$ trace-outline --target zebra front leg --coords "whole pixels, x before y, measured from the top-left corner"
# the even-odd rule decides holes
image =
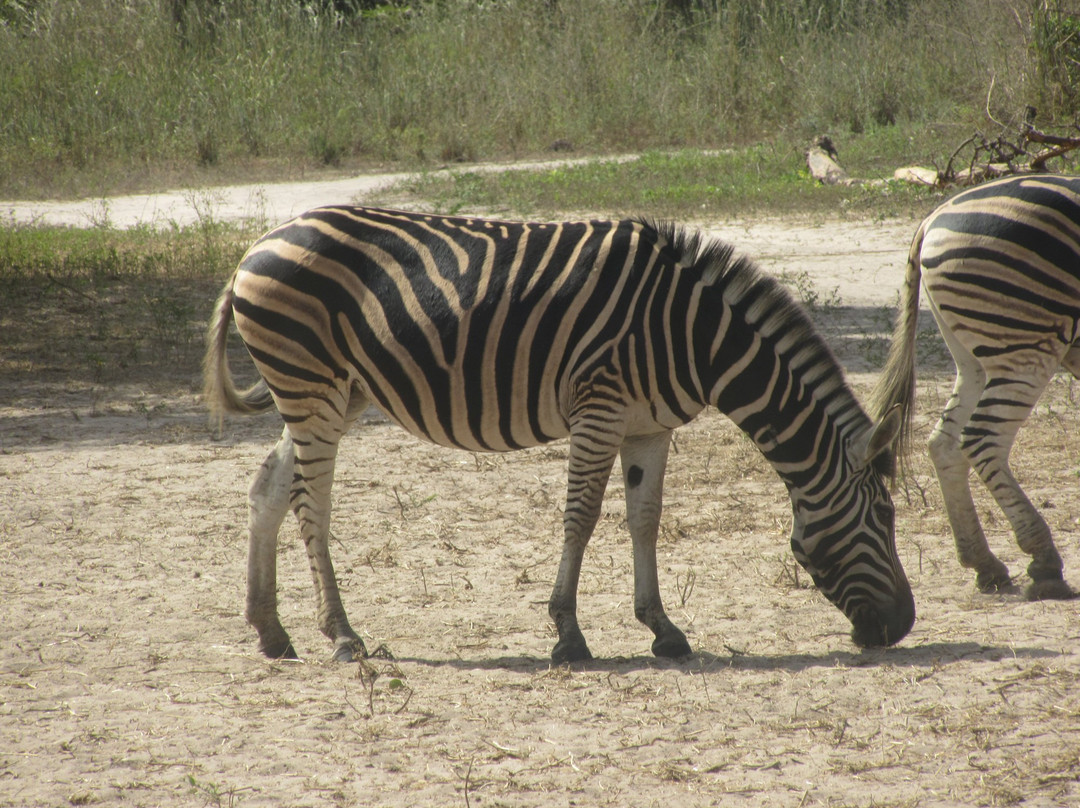
[[[693,653],[685,634],[672,623],[665,612],[660,595],[657,570],[656,547],[662,508],[663,483],[670,444],[671,432],[667,431],[659,434],[627,439],[621,450],[628,526],[632,537],[634,565],[634,615],[655,634],[652,652],[659,657],[680,657]]]
[[[990,550],[976,510],[970,487],[971,465],[961,446],[961,432],[974,410],[985,386],[985,373],[974,358],[939,321],[939,328],[956,362],[957,374],[953,392],[929,441],[929,453],[934,465],[954,539],[958,558],[962,566],[976,571],[976,584],[979,591],[987,593],[1009,589],[1012,585],[1009,570]],[[931,311],[937,312],[931,301]]]
[[[577,617],[577,590],[584,552],[599,517],[603,497],[617,451],[618,440],[605,433],[585,427],[572,431],[568,467],[567,501],[564,516],[564,545],[559,568],[549,603],[549,615],[555,624],[559,638],[551,654],[553,663],[561,664],[591,659],[592,655],[580,630]]]
[[[260,650],[270,658],[297,658],[296,653],[286,632],[280,622],[277,609],[276,558],[278,536],[281,524],[288,510],[290,488],[295,460],[292,439],[286,429],[282,437],[263,463],[253,480],[249,490],[249,509],[248,528],[249,540],[246,618],[256,630],[260,639]]]

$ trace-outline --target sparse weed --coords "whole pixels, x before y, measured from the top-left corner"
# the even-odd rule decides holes
[[[397,665],[391,662],[381,667],[368,659],[360,659],[358,663],[357,676],[365,690],[367,705],[367,715],[350,701],[347,692],[345,696],[346,703],[358,714],[366,718],[371,718],[381,711],[399,714],[406,709],[414,693],[413,689],[407,682],[405,675]],[[376,691],[376,682],[381,679],[386,680],[386,686]]]
[[[930,321],[925,327],[921,326],[916,335],[916,362],[919,369],[941,371],[953,368],[952,357],[931,317]]]
[[[697,580],[697,575],[695,571],[691,569],[686,572],[685,577],[676,574],[676,586],[679,596],[679,603],[681,608],[685,608],[688,604],[695,587]]]
[[[146,299],[146,307],[151,319],[151,338],[170,352],[182,356],[198,351],[201,346],[202,325],[201,320],[206,313],[196,310],[193,301],[172,296],[157,294]]]
[[[414,494],[411,490],[403,489],[399,491],[398,485],[393,485],[392,491],[401,519],[406,520],[412,512],[437,499],[437,494],[431,494],[424,496]]]
[[[893,323],[899,302],[891,306],[883,305],[871,311],[859,339],[859,352],[870,368],[880,369],[884,364],[890,348]]]
[[[794,290],[802,303],[808,310],[813,319],[826,320],[830,314],[843,305],[842,298],[837,287],[823,293],[815,284],[809,273],[804,270],[793,272],[784,269],[779,276],[780,282]]]
[[[192,792],[202,798],[204,806],[214,806],[214,808],[232,808],[240,803],[240,799],[237,788],[224,788],[216,783],[204,782],[199,781],[195,776],[188,774],[187,780]]]

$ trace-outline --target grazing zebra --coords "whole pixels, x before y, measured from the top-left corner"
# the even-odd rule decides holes
[[[1029,175],[1009,177],[962,192],[932,212],[917,230],[909,253],[902,303],[891,350],[875,399],[881,412],[902,403],[907,414],[899,448],[903,452],[914,398],[915,341],[921,277],[930,308],[957,367],[954,390],[928,442],[962,566],[975,569],[977,587],[986,593],[1012,586],[1008,569],[990,550],[974,506],[968,479],[973,468],[1008,518],[1021,549],[1030,556],[1028,598],[1070,598],[1074,594],[1062,577],[1062,562],[1047,525],[1014,478],[1008,460],[1015,436],[1055,372],[1062,367],[1080,378],[1080,178]]]
[[[285,422],[284,433],[250,485],[247,617],[257,630],[262,651],[273,658],[296,655],[276,611],[276,536],[290,506],[299,521],[317,591],[319,627],[334,643],[336,660],[367,653],[343,609],[327,546],[331,485],[339,439],[370,403],[407,430],[441,445],[476,451],[510,451],[570,436],[563,553],[548,608],[559,635],[551,657],[557,663],[591,658],[576,616],[577,585],[583,557],[616,456],[621,456],[634,561],[634,615],[654,632],[653,653],[673,658],[692,652],[685,636],[664,614],[657,577],[656,546],[663,480],[672,431],[712,403],[732,418],[763,452],[789,488],[794,513],[791,546],[819,588],[852,621],[854,642],[863,647],[895,644],[915,621],[913,597],[894,545],[894,512],[886,484],[895,466],[892,444],[901,425],[899,408],[875,426],[854,399],[834,359],[790,296],[727,246],[644,220],[541,223],[506,222],[352,207],[327,207],[308,212],[263,236],[247,253],[221,295],[209,331],[205,370],[206,400],[216,412],[255,412],[277,407]],[[233,319],[263,379],[246,392],[236,390],[225,359],[227,328]]]

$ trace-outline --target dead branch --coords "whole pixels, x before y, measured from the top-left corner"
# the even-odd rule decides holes
[[[1032,157],[1030,164],[1031,170],[1037,172],[1046,170],[1045,165],[1048,160],[1061,156],[1076,148],[1080,147],[1080,137],[1064,137],[1045,134],[1029,124],[1025,125],[1024,138],[1026,142],[1047,145],[1052,148],[1042,150],[1039,154]]]
[[[1063,156],[1080,147],[1080,136],[1066,136],[1049,134],[1033,127],[1035,110],[1029,107],[1019,135],[1011,137],[1004,132],[991,139],[978,131],[959,144],[950,156],[944,168],[903,167],[896,170],[892,179],[937,187],[976,185],[986,180],[1009,175],[1046,172],[1048,161]],[[822,184],[859,184],[865,181],[849,178],[839,165],[835,146],[826,135],[817,138],[806,154],[811,177]],[[970,155],[964,168],[957,167],[970,149]],[[869,185],[881,184],[884,180],[870,180]],[[1073,128],[1080,132],[1080,124],[1074,124]]]

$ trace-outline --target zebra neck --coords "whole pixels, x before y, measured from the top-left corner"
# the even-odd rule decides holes
[[[839,479],[836,470],[847,466],[847,451],[872,425],[859,409],[854,414],[862,417],[842,419],[825,407],[807,409],[806,418],[799,424],[786,425],[781,414],[775,424],[785,424],[783,427],[767,425],[748,428],[745,422],[740,427],[756,445],[782,480],[794,498],[808,503],[825,501],[830,498],[834,485]]]
[[[695,343],[701,348],[695,363],[704,399],[727,415],[753,440],[789,488],[813,497],[821,484],[822,466],[838,463],[846,448],[872,426],[870,421],[849,388],[840,365],[804,311],[776,280],[746,264],[735,264],[713,285],[703,290],[695,314]]]
[[[845,462],[846,450],[873,425],[844,381],[841,369],[835,363],[817,362],[807,367],[785,361],[784,356],[775,356],[756,370],[751,362],[738,370],[738,363],[733,363],[731,378],[720,377],[711,390],[710,402],[726,415],[753,441],[789,489],[804,499],[819,499],[827,495],[825,489],[837,464]]]

